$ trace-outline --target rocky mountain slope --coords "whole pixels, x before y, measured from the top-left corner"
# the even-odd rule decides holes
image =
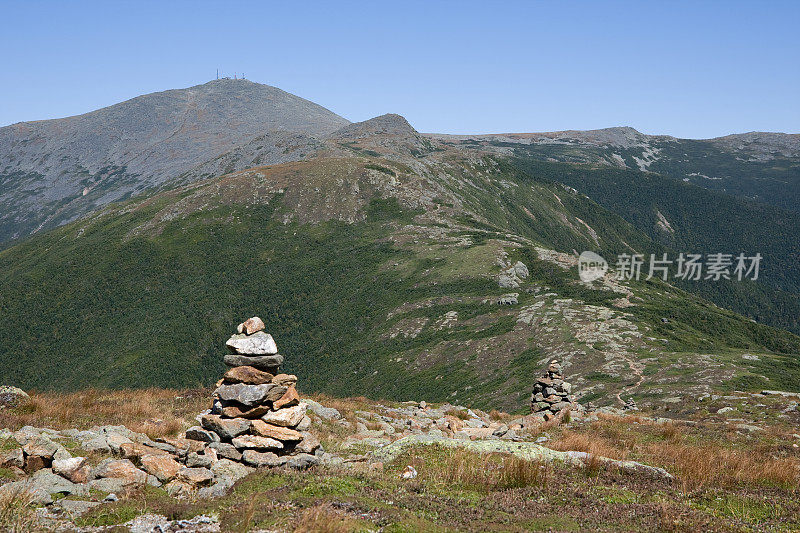
[[[348,124],[347,120],[318,105],[273,87],[244,80],[223,79],[188,88],[150,94],[82,115],[60,119],[18,123],[0,129],[0,242],[24,236],[72,220],[113,202],[158,187],[206,162],[252,142],[256,154],[248,163],[271,164],[299,159],[308,155],[307,149],[294,150],[299,138],[304,146],[312,142],[308,137],[323,136]],[[227,170],[230,164],[217,161],[193,172],[192,176],[201,175],[216,164]]]
[[[9,382],[26,387],[63,390],[87,386],[133,387],[210,384],[222,370],[216,341],[239,316],[260,313],[271,331],[284,340],[288,371],[297,374],[309,391],[399,399],[422,398],[525,412],[536,375],[548,360],[558,358],[579,402],[620,406],[632,396],[639,406],[680,413],[692,398],[737,388],[800,389],[800,338],[783,331],[763,326],[658,280],[618,282],[612,274],[590,284],[578,281],[574,251],[593,249],[609,255],[624,252],[660,253],[666,249],[640,229],[575,190],[487,151],[463,151],[420,136],[401,116],[389,115],[348,127],[324,140],[316,156],[307,160],[244,170],[110,206],[96,215],[30,239],[0,253],[0,305],[6,318],[0,326],[0,367]]]
[[[427,136],[451,146],[471,150],[478,148],[495,152],[546,161],[581,163],[657,173],[705,188],[800,212],[800,134],[753,132],[703,140],[682,139],[660,135],[645,135],[629,127],[617,127],[598,130],[456,136],[444,135],[431,135]]]

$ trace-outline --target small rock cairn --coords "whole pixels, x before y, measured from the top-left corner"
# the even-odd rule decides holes
[[[572,388],[571,384],[564,380],[561,366],[557,360],[552,360],[543,376],[539,378],[533,388],[531,399],[531,413],[541,417],[546,421],[556,416],[564,410],[575,408],[576,404],[570,395]]]
[[[214,450],[217,456],[257,467],[272,467],[286,465],[297,468],[303,468],[317,463],[322,450],[319,442],[309,431],[312,422],[306,414],[307,404],[301,402],[296,388],[297,376],[278,373],[283,360],[271,335],[264,332],[265,326],[261,318],[253,317],[238,325],[238,334],[232,335],[225,345],[233,352],[224,357],[225,364],[232,367],[217,384],[212,409],[199,417],[200,425],[187,429],[186,438],[206,443],[206,448]]]

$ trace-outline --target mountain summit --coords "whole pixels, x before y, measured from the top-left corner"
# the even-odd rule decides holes
[[[274,87],[245,80],[222,79],[192,87],[149,94],[85,114],[61,119],[18,123],[0,129],[0,213],[0,241],[22,236],[69,221],[114,201],[157,187],[201,164],[248,142],[258,136],[268,135],[272,147],[288,136],[324,136],[348,124],[347,120],[314,103]],[[284,157],[274,163],[292,159]]]

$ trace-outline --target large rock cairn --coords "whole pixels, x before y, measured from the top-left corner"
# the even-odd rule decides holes
[[[286,465],[301,468],[316,464],[322,451],[319,441],[308,430],[312,422],[306,413],[308,405],[301,401],[296,388],[297,376],[278,373],[283,360],[271,335],[264,332],[265,326],[261,318],[253,317],[238,326],[238,334],[232,335],[225,345],[233,352],[225,356],[224,361],[231,368],[217,384],[212,409],[199,417],[201,425],[190,428],[186,433],[186,438],[202,442],[219,457],[257,467],[272,467]]]
[[[565,381],[562,372],[562,368],[557,360],[552,360],[543,376],[539,378],[533,388],[531,399],[531,413],[541,417],[546,421],[556,416],[567,409],[574,409],[577,405],[570,395],[572,388],[571,384]]]

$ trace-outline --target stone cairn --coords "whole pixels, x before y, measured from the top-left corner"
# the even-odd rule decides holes
[[[557,360],[552,360],[543,376],[539,378],[533,388],[531,399],[531,414],[542,417],[546,422],[566,409],[574,409],[576,405],[570,394],[572,390],[572,385],[564,380],[561,366]]]
[[[278,373],[283,360],[271,335],[264,332],[265,326],[261,318],[253,317],[238,326],[238,334],[232,335],[225,345],[233,352],[224,357],[224,362],[231,367],[217,384],[212,409],[199,417],[200,425],[187,429],[186,438],[202,442],[218,456],[255,467],[272,467],[286,465],[297,468],[303,468],[317,463],[322,450],[319,442],[309,431],[312,422],[306,414],[307,404],[300,401],[296,386],[297,376]]]

